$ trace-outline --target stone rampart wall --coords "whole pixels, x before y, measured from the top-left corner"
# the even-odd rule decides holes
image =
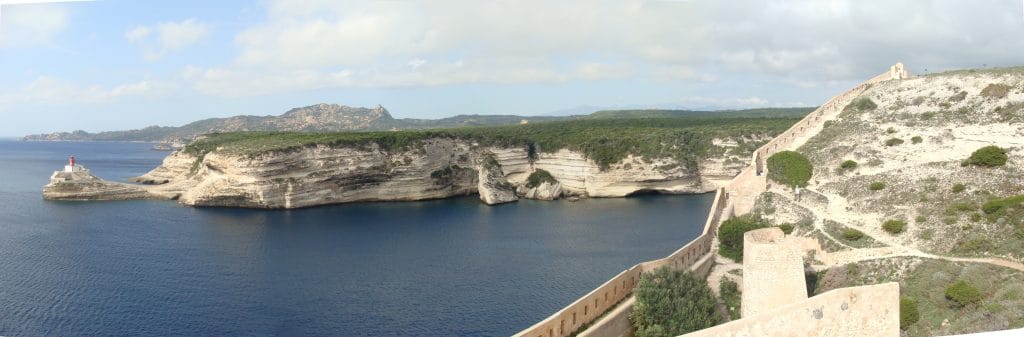
[[[631,294],[639,280],[641,274],[663,266],[670,266],[675,269],[691,269],[698,273],[706,274],[711,265],[709,255],[718,223],[722,216],[728,200],[724,189],[718,189],[701,235],[665,258],[640,263],[622,272],[584,296],[540,322],[514,335],[527,337],[556,337],[569,336],[583,326],[588,325]],[[613,334],[621,324],[611,326],[594,325],[590,330]],[[619,331],[620,335],[629,331]]]
[[[779,336],[819,336],[838,337],[899,336],[899,283],[891,282],[882,284],[838,289],[818,295],[797,303],[779,307],[775,310],[748,317],[685,335],[686,337]]]

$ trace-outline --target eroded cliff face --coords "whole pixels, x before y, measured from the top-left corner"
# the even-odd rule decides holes
[[[567,150],[539,154],[532,160],[526,148],[500,148],[479,146],[469,141],[448,139],[429,139],[416,148],[399,151],[386,151],[375,146],[353,147],[314,146],[286,152],[268,153],[250,157],[219,151],[210,152],[200,159],[181,151],[169,155],[159,167],[135,180],[149,184],[145,188],[151,193],[177,199],[185,205],[267,208],[294,208],[346,202],[422,200],[481,193],[484,201],[490,204],[511,201],[514,197],[552,199],[562,196],[601,197],[622,197],[638,191],[658,191],[666,193],[699,193],[712,191],[744,167],[740,162],[727,163],[721,158],[707,159],[696,169],[681,167],[674,159],[629,157],[605,170],[582,154]],[[548,183],[532,189],[523,189],[530,174],[539,169],[546,170],[558,181],[554,184]],[[489,171],[483,167],[484,159],[492,156],[498,165]]]

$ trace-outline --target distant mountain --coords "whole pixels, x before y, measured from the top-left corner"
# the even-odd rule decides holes
[[[394,119],[384,107],[368,108],[358,108],[335,104],[318,104],[292,109],[279,116],[257,116],[245,115],[222,118],[211,118],[194,122],[178,127],[151,126],[141,129],[92,133],[79,130],[70,132],[59,132],[24,136],[22,140],[41,141],[142,141],[166,142],[189,141],[199,135],[220,132],[247,131],[293,131],[318,132],[389,130],[515,124],[524,121],[538,121],[562,119],[558,117],[529,117],[506,115],[462,115],[435,120],[423,119]]]
[[[211,118],[194,122],[178,127],[152,126],[140,129],[91,133],[83,131],[59,132],[24,136],[21,140],[36,141],[141,141],[186,143],[200,135],[221,132],[250,131],[289,131],[312,132],[369,131],[461,127],[472,126],[503,125],[549,121],[576,118],[666,118],[690,116],[729,117],[756,117],[777,118],[802,117],[814,108],[782,108],[712,111],[646,109],[642,110],[604,110],[581,116],[529,116],[507,115],[460,115],[439,119],[395,119],[382,105],[375,108],[350,107],[336,104],[317,104],[292,109],[279,116],[259,116],[243,115],[224,118]]]

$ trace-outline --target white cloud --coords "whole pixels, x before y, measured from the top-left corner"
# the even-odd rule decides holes
[[[125,32],[125,38],[130,42],[138,45],[141,49],[146,60],[155,61],[170,53],[180,51],[206,37],[210,31],[209,25],[192,18],[179,22],[166,22],[151,26],[137,26]]]
[[[9,92],[0,93],[0,110],[18,104],[30,104],[54,106],[71,106],[83,104],[97,104],[108,103],[116,99],[138,96],[151,97],[165,94],[177,86],[173,84],[161,81],[146,80],[118,85],[109,86],[95,85],[80,85],[65,79],[49,76],[40,76],[25,86]]]
[[[4,6],[2,21],[0,21],[0,48],[26,48],[49,44],[55,36],[66,28],[69,22],[69,15],[67,10],[59,5],[21,5],[19,6]]]
[[[758,76],[757,86],[809,89],[847,85],[880,72],[894,62],[904,61],[912,70],[1014,64],[1024,52],[1024,22],[1015,3],[1003,2],[980,6],[965,2],[873,1],[836,0],[827,2],[808,0],[725,1],[573,0],[556,2],[535,0],[501,2],[460,0],[424,1],[269,1],[266,21],[239,31],[234,40],[239,53],[232,62],[194,70],[188,78],[194,88],[207,94],[237,96],[326,88],[420,86],[487,83],[507,84],[556,83],[576,80],[637,79],[676,83],[731,83]],[[126,32],[128,39],[150,39],[157,29]]]

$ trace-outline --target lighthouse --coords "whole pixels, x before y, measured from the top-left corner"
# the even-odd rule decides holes
[[[64,172],[68,172],[68,173],[80,170],[75,165],[75,158],[72,154],[69,158],[68,164],[66,166],[65,164]]]

